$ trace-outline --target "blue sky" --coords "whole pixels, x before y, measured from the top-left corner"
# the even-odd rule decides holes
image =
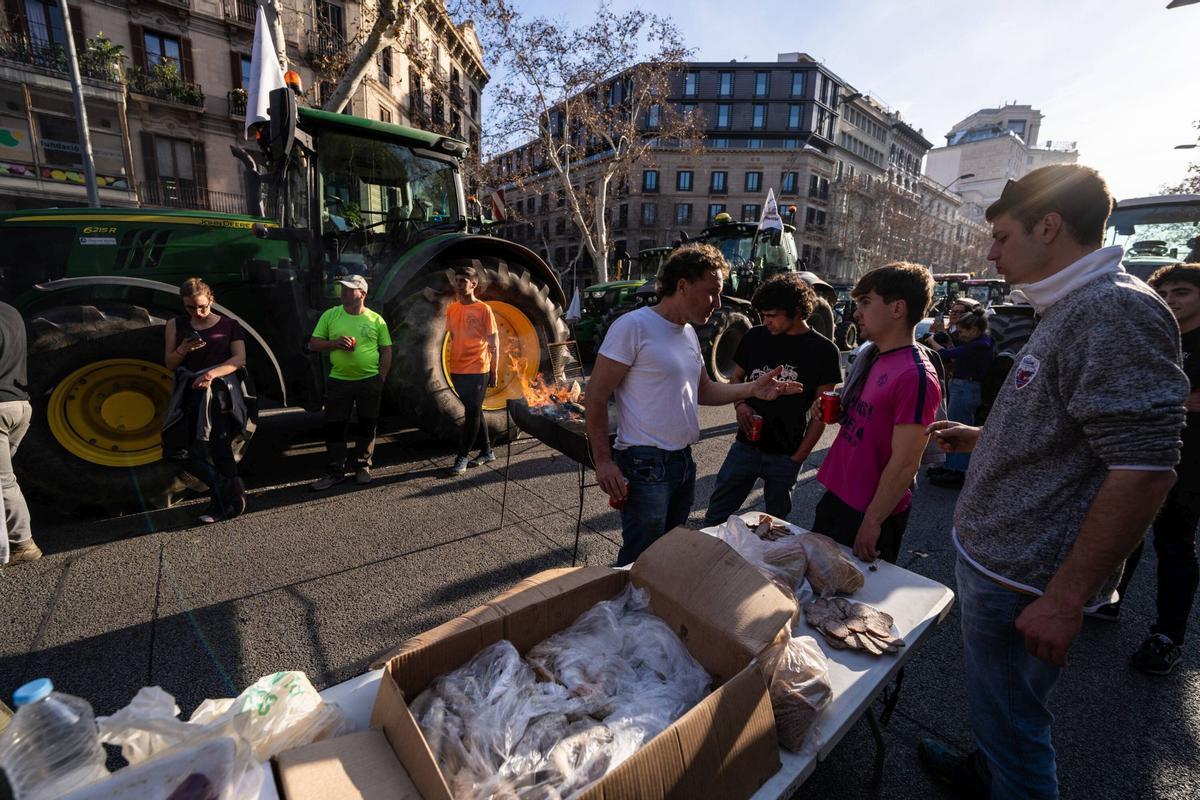
[[[1157,193],[1160,185],[1180,179],[1190,159],[1200,159],[1200,150],[1176,151],[1174,145],[1196,141],[1199,134],[1190,124],[1200,117],[1200,70],[1195,59],[1200,46],[1200,4],[1166,11],[1167,0],[1015,0],[998,3],[977,0],[909,2],[898,0],[827,0],[823,2],[773,3],[702,0],[658,0],[653,10],[674,20],[700,61],[774,61],[778,52],[807,52],[854,86],[897,109],[932,142],[940,145],[951,126],[974,110],[1007,102],[1030,103],[1045,114],[1040,139],[1078,141],[1081,161],[1102,171],[1117,198]],[[521,13],[580,23],[590,18],[597,6],[590,2],[565,4],[558,0],[512,0]],[[611,0],[614,11],[650,6],[625,0]]]

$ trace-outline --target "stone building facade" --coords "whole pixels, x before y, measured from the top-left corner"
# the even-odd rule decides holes
[[[693,62],[673,78],[670,101],[682,110],[698,110],[705,120],[703,146],[695,153],[664,147],[657,150],[653,161],[628,174],[624,190],[608,204],[613,255],[674,243],[681,231],[692,236],[711,223],[717,213],[728,212],[735,220],[758,221],[769,188],[773,191],[786,220],[790,213],[798,252],[810,268],[833,280],[849,281],[874,264],[868,256],[879,248],[861,247],[850,230],[834,231],[839,186],[901,193],[914,215],[924,207],[945,211],[944,223],[922,222],[925,240],[943,243],[965,235],[961,198],[945,191],[934,195],[921,167],[932,143],[887,106],[861,93],[820,62],[803,53],[783,53],[773,62]],[[536,159],[534,142],[496,156],[491,163],[498,185],[505,190],[509,215],[499,234],[530,246],[564,273],[574,264],[586,276],[591,268],[559,195],[560,177],[547,171],[516,184],[508,178]],[[589,181],[587,165],[572,173],[581,187]],[[922,252],[944,251],[927,243]]]
[[[1038,144],[1043,113],[1029,105],[1009,104],[996,108],[980,109],[956,124],[946,136],[947,144],[929,151],[926,173],[935,181],[946,185],[967,174],[973,176],[959,180],[953,188],[963,196],[969,212],[981,220],[985,208],[999,198],[1006,181],[1019,179],[1034,169],[1045,165],[1078,162],[1078,153],[1075,141],[1050,141]]]
[[[56,0],[4,0],[4,29],[0,33],[0,209],[87,205],[74,109],[63,49],[73,45],[79,54],[102,206],[161,206],[229,212],[245,211],[241,166],[230,147],[253,149],[244,136],[246,96],[257,4],[250,0],[72,0],[71,15],[74,42],[68,42]],[[480,95],[488,78],[472,23],[454,24],[440,0],[417,2],[403,42],[381,52],[345,111],[363,117],[447,132],[478,145],[481,127]],[[373,17],[374,2],[319,0],[278,0],[290,68],[300,73],[310,105],[318,102],[361,41]],[[121,51],[103,49],[99,34]]]

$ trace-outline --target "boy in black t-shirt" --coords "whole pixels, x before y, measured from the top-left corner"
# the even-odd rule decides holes
[[[735,404],[739,432],[718,474],[705,519],[706,526],[719,524],[738,511],[758,479],[763,479],[766,512],[784,519],[791,511],[791,492],[800,468],[825,429],[819,418],[809,420],[810,409],[821,392],[832,390],[842,377],[838,347],[807,325],[817,299],[805,280],[792,272],[771,277],[756,292],[752,301],[764,323],[751,329],[742,340],[735,355],[735,381],[752,381],[780,366],[783,370],[780,379],[801,382],[804,392],[767,401],[752,398]],[[754,415],[762,416],[762,429],[757,442],[749,439]]]
[[[1196,554],[1196,532],[1200,516],[1200,264],[1178,264],[1160,268],[1148,281],[1169,306],[1180,326],[1183,367],[1190,384],[1180,463],[1176,467],[1177,478],[1153,524],[1152,539],[1157,558],[1156,620],[1150,627],[1150,635],[1130,659],[1134,667],[1150,674],[1168,674],[1182,658],[1182,646],[1197,589],[1200,584],[1200,566]],[[1095,615],[1116,618],[1144,546],[1140,544],[1127,560],[1117,603],[1099,609]]]

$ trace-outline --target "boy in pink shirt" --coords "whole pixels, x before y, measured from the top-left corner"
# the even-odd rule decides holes
[[[812,529],[853,548],[859,558],[868,562],[880,557],[893,563],[898,556],[911,502],[911,487],[928,440],[925,428],[933,422],[942,397],[937,372],[921,346],[915,344],[913,332],[932,300],[932,277],[923,266],[897,262],[874,270],[860,278],[852,293],[857,305],[855,319],[861,334],[872,343],[857,356],[872,361],[863,376],[842,389],[840,430],[818,473],[818,481],[828,489],[816,507]]]

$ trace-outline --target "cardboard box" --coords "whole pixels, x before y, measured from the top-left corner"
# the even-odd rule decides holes
[[[678,633],[685,646],[713,678],[715,691],[618,767],[578,796],[584,800],[656,800],[660,798],[747,798],[781,766],[772,710],[764,679],[751,661],[780,634],[795,608],[776,588],[721,540],[679,527],[659,540],[641,556],[630,571],[593,567],[551,570],[532,577],[484,605],[412,639],[388,657],[371,719],[371,727],[380,729],[424,800],[451,800],[450,790],[407,703],[438,677],[460,667],[487,645],[507,638],[522,653],[567,626],[594,605],[617,595],[629,581],[650,593],[650,609]],[[281,758],[278,765],[285,798],[291,768]],[[366,797],[351,790],[323,795],[331,800]]]

